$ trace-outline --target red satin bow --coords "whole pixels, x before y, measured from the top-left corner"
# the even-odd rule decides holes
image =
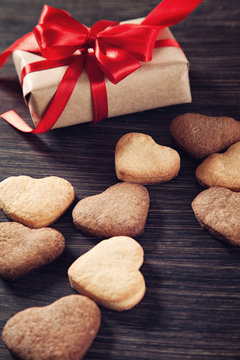
[[[30,64],[22,70],[22,81],[29,72],[42,70],[64,65],[69,65],[48,108],[45,113],[39,125],[33,130],[20,118],[12,110],[0,116],[23,132],[43,133],[50,129],[59,118],[67,103],[84,66],[89,78],[92,91],[94,107],[94,121],[96,122],[108,116],[107,96],[104,76],[116,84],[141,66],[141,61],[151,61],[153,50],[156,45],[156,41],[159,30],[182,20],[203,0],[164,0],[139,24],[120,24],[116,22],[103,20],[97,22],[90,29],[70,16],[67,12],[45,5],[41,14],[38,25],[34,28],[32,33],[26,35],[17,41],[0,55],[0,67],[4,64],[11,53],[16,49],[25,50],[41,55],[46,59],[42,61]],[[175,40],[167,39],[157,45],[164,46],[179,46]]]
[[[55,60],[64,59],[71,56],[78,50],[84,53],[89,49],[93,49],[94,56],[98,63],[98,65],[109,80],[115,84],[120,81],[141,66],[140,61],[150,61],[152,58],[152,54],[158,33],[157,29],[146,25],[128,24],[120,25],[116,22],[101,20],[94,24],[90,29],[73,18],[65,11],[56,9],[45,5],[38,25],[32,30],[38,43],[42,56],[50,60]]]

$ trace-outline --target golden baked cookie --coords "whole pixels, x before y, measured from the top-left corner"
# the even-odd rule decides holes
[[[28,176],[18,176],[14,177],[9,177],[0,183],[0,208],[9,219],[16,221],[33,228],[39,228],[48,226],[57,220],[67,209],[73,201],[75,196],[73,187],[67,180],[54,176],[47,177],[40,179],[34,179]]]
[[[209,156],[197,167],[196,172],[196,177],[201,186],[209,187],[218,186],[228,188],[234,191],[240,191],[240,142],[237,142],[230,147],[225,153],[219,153],[213,154]]]
[[[115,169],[117,178],[124,181],[146,185],[159,183],[168,181],[177,176],[180,169],[180,157],[177,151],[169,147],[160,145],[155,142],[151,136],[140,133],[128,133],[120,138],[115,149]]]
[[[121,311],[130,309],[140,302],[146,291],[144,279],[139,270],[143,262],[143,249],[135,240],[129,237],[119,236],[102,241],[86,253],[79,257],[70,267],[68,271],[69,280],[72,287],[78,292],[91,298],[99,304],[110,309]]]

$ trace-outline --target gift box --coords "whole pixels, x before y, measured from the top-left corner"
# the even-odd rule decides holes
[[[164,0],[145,18],[118,23],[104,20],[98,22],[90,29],[79,23],[64,11],[52,8],[45,5],[38,24],[33,31],[18,41],[5,51],[5,57],[2,62],[12,53],[17,73],[22,85],[24,99],[29,108],[36,129],[32,131],[26,124],[22,125],[20,119],[12,112],[0,115],[6,120],[23,131],[44,132],[50,129],[78,124],[92,121],[96,122],[106,117],[112,117],[171,105],[191,102],[191,95],[189,82],[188,61],[167,25],[171,25],[180,21],[190,13],[201,1],[193,0],[190,5],[188,0],[183,0],[180,6],[176,0]]]
[[[165,106],[191,102],[191,96],[188,72],[188,62],[182,50],[177,47],[162,47],[153,51],[153,59],[149,62],[143,63],[141,67],[118,83],[114,84],[106,78],[105,81],[107,91],[108,107],[108,111],[109,117],[132,113]],[[22,88],[24,96],[28,103],[29,109],[35,126],[39,123],[50,101],[53,97],[60,82],[66,70],[66,66],[34,72],[27,75],[24,79]],[[67,126],[92,121],[94,117],[91,90],[89,79],[84,69],[63,112],[53,127],[54,128]],[[30,63],[44,59],[41,57],[28,52],[18,51],[13,52],[13,58],[19,78],[21,80],[21,73],[23,68]],[[165,29],[160,32],[159,39],[167,38],[174,38],[169,29]]]

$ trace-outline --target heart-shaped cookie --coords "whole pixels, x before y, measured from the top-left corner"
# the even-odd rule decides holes
[[[217,117],[213,117],[195,113],[186,113],[188,114],[183,114],[173,119],[170,125],[170,130],[173,137],[178,144],[182,148],[195,158],[199,159],[219,151],[223,150],[239,140],[240,142],[240,123],[233,118],[221,116]]]
[[[73,220],[76,227],[82,232],[86,234],[104,238],[118,235],[135,236],[139,235],[143,232],[149,208],[149,195],[147,189],[142,185],[123,182],[124,183],[118,183],[106,189],[103,193],[85,198],[79,201],[73,210]]]
[[[212,235],[221,240],[225,240],[234,245],[240,245],[240,220],[239,216],[240,210],[240,193],[237,193],[225,188],[217,187],[213,187],[203,191],[196,197],[192,203],[192,208],[197,219],[202,227],[207,229]]]
[[[151,136],[140,133],[129,133],[121,137],[116,146],[115,153],[115,169],[117,178],[124,181],[142,184],[153,184],[168,181],[177,175],[180,169],[180,157],[176,150],[166,146],[162,146],[156,143]]]
[[[6,345],[13,354],[19,358],[25,360],[50,360],[54,359],[63,360],[69,359],[76,360],[81,360],[90,346],[96,335],[100,325],[100,310],[94,302],[85,296],[75,295],[70,295],[61,298],[53,303],[44,307],[35,307],[26,309],[18,313],[8,320],[4,327],[2,334],[2,338]]]
[[[25,274],[34,269],[51,262],[59,256],[63,251],[65,247],[65,240],[62,234],[56,230],[51,228],[31,229],[21,224],[14,222],[5,222],[0,224],[0,275],[7,279],[15,279]]]
[[[240,142],[237,142],[230,147],[225,153],[221,153],[213,154],[209,156],[197,167],[196,172],[196,177],[198,181],[202,186],[209,187],[217,186],[224,187],[228,188],[234,191],[240,191]]]
[[[78,258],[69,268],[68,273],[71,286],[79,293],[88,296],[104,307],[120,311],[127,310],[135,306],[143,297],[146,291],[144,278],[139,270],[143,262],[143,249],[135,240],[129,237],[118,236],[102,241],[86,253]]]
[[[34,179],[28,176],[18,176],[16,177],[9,177],[0,183],[0,208],[9,219],[16,221],[33,228],[38,228],[48,226],[57,220],[67,209],[74,200],[74,190],[71,184],[67,180],[53,176],[40,179]]]

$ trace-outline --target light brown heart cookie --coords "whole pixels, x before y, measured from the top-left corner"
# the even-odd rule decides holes
[[[202,227],[207,229],[212,235],[221,240],[225,240],[234,245],[240,245],[240,219],[239,215],[240,211],[240,193],[237,193],[225,188],[217,187],[212,187],[202,192],[196,197],[192,203],[192,208],[197,219]]]
[[[196,177],[198,181],[202,186],[209,187],[217,186],[221,187],[225,187],[230,189],[234,191],[240,191],[240,142],[237,142],[230,147],[225,153],[219,154],[213,154],[208,157],[197,167],[196,172]]]
[[[63,251],[65,247],[65,239],[61,233],[51,228],[31,229],[21,224],[14,222],[5,222],[0,224],[0,275],[7,279],[15,279],[25,274],[34,269],[51,262],[59,256]]]
[[[67,209],[74,200],[74,190],[71,184],[67,180],[53,176],[40,179],[34,179],[28,176],[18,176],[16,177],[9,177],[0,183],[0,208],[9,219],[16,221],[33,228],[39,228],[47,226],[56,221]]]
[[[171,134],[180,147],[189,153],[193,158],[199,159],[219,151],[223,150],[239,140],[240,142],[240,123],[232,118],[223,116],[213,117],[195,113],[187,113],[179,116],[172,120],[170,127]]]
[[[18,313],[8,320],[4,327],[2,334],[3,341],[12,353],[19,358],[25,360],[50,360],[54,359],[63,360],[69,359],[74,360],[81,360],[90,346],[96,335],[100,325],[100,310],[94,302],[85,296],[75,295],[70,295],[61,298],[53,303],[44,307],[34,307],[26,309]]]
[[[82,232],[86,234],[104,238],[118,235],[135,236],[139,235],[143,232],[149,208],[149,195],[147,189],[141,185],[122,182],[124,183],[118,183],[110,187],[100,194],[88,197],[80,200],[73,210],[73,221],[76,227]]]
[[[86,253],[78,258],[69,268],[68,273],[71,286],[81,294],[88,296],[104,307],[120,311],[127,310],[135,306],[143,297],[146,291],[144,278],[139,270],[143,262],[143,249],[134,239],[127,237],[119,236],[102,241]]]
[[[180,168],[180,157],[176,150],[166,146],[162,146],[158,144],[148,135],[140,133],[129,133],[121,137],[116,146],[115,151],[115,169],[117,178],[124,181],[142,184],[153,184],[167,181],[178,175]]]

